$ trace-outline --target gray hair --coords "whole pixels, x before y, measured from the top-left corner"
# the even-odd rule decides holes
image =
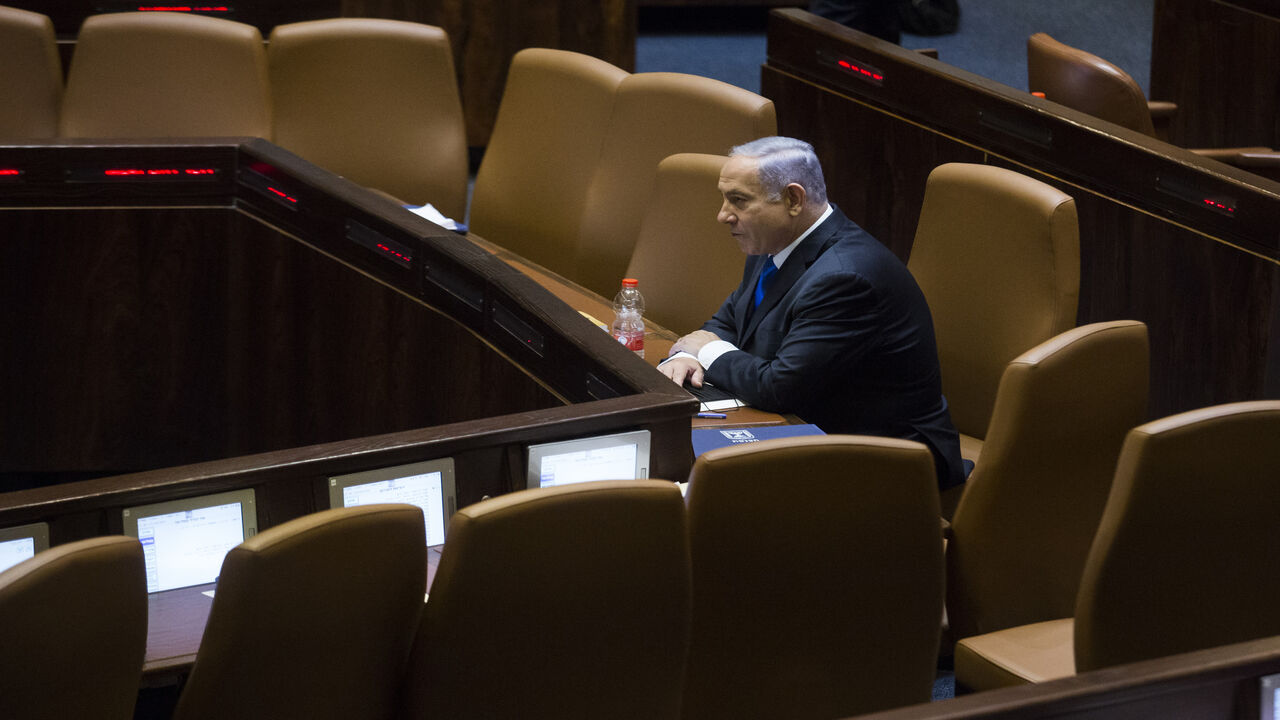
[[[828,201],[822,169],[812,145],[799,139],[777,136],[758,139],[732,148],[728,156],[749,158],[758,160],[759,178],[769,201],[780,200],[782,189],[793,182],[804,188],[809,201],[821,207]]]

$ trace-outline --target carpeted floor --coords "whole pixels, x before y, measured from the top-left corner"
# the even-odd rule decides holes
[[[1028,35],[1041,30],[1061,41],[1099,55],[1129,72],[1144,90],[1148,89],[1153,0],[1063,0],[1052,4],[1022,0],[961,0],[961,26],[955,34],[931,37],[903,35],[902,46],[913,49],[929,47],[938,49],[942,61],[1019,89],[1026,89],[1025,42]],[[767,55],[764,33],[767,10],[749,6],[691,8],[641,8],[636,71],[673,71],[706,75],[759,93],[759,68]]]

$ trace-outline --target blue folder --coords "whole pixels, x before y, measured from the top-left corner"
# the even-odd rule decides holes
[[[756,442],[769,439],[807,435],[821,435],[825,433],[814,424],[791,425],[754,426],[747,428],[721,428],[709,427],[692,429],[692,445],[696,457],[709,450],[734,445]]]

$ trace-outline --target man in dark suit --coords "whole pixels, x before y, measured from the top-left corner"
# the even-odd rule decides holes
[[[763,410],[796,414],[827,432],[893,436],[924,442],[933,452],[941,489],[964,482],[957,435],[943,397],[932,322],[925,298],[904,265],[889,250],[828,203],[822,171],[812,147],[803,141],[773,136],[735,147],[720,174],[719,187],[724,199],[718,216],[748,256],[742,282],[704,327],[679,339],[659,369],[677,383],[701,386],[704,379]]]

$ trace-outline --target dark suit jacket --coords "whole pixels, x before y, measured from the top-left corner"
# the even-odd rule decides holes
[[[737,395],[752,406],[768,411],[793,413],[829,432],[899,437],[923,442],[932,449],[942,489],[964,481],[957,435],[943,397],[932,320],[924,296],[901,260],[836,208],[831,215],[795,248],[777,274],[758,308],[751,307],[755,287],[766,256],[748,256],[742,282],[704,327],[740,349],[720,356],[706,372],[706,380]]]

